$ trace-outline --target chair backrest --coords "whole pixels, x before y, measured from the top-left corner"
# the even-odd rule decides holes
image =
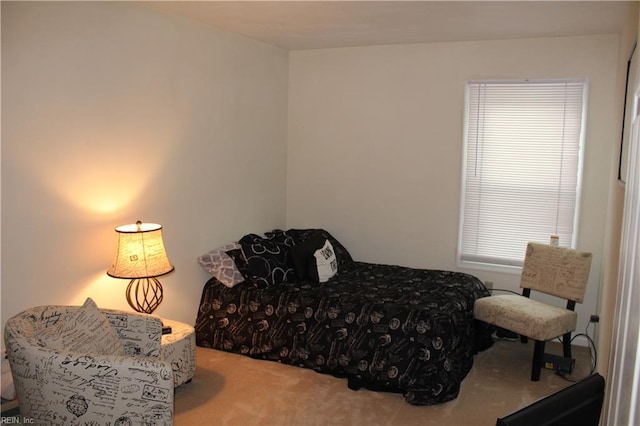
[[[47,322],[54,322],[67,315],[76,311],[79,307],[71,306],[43,305],[30,308],[16,315],[8,320],[5,325],[5,343],[17,340],[21,341],[20,345],[28,347],[32,346],[40,349],[44,348],[38,337]]]
[[[577,250],[538,243],[528,243],[521,277],[520,286],[577,302],[582,304],[591,266],[592,254],[588,252],[582,252]]]
[[[125,347],[125,352],[131,356],[149,358],[156,358],[160,356],[162,329],[161,320],[157,317],[151,315],[108,309],[99,309],[104,313]],[[43,328],[47,325],[74,315],[82,307],[78,306],[54,305],[44,305],[29,308],[6,321],[4,332],[5,338],[5,345],[15,344],[24,349],[48,350],[41,342]]]

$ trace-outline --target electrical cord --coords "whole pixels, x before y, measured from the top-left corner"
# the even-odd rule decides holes
[[[593,375],[596,369],[597,363],[597,349],[593,340],[589,335],[589,327],[592,323],[590,320],[585,328],[585,333],[581,333],[575,334],[571,339],[571,343],[576,338],[580,336],[585,337],[589,344],[591,367],[590,371],[589,376]],[[572,382],[576,382],[579,380],[568,377],[568,375],[559,371],[555,371],[558,375],[567,381]]]

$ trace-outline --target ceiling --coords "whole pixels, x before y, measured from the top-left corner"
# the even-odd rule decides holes
[[[409,43],[481,40],[588,35],[620,33],[626,16],[632,12],[631,2],[612,1],[360,1],[151,1],[142,4],[168,13],[193,19],[229,32],[238,34],[289,50]]]

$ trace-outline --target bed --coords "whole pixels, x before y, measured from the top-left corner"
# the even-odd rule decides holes
[[[262,237],[251,233],[235,243],[202,255],[218,266],[207,269],[214,275],[204,286],[195,324],[197,345],[305,368],[347,379],[349,388],[402,393],[408,403],[416,405],[438,404],[457,398],[462,381],[471,368],[474,354],[492,344],[489,327],[473,319],[474,300],[490,295],[480,280],[473,276],[459,272],[419,269],[354,261],[347,250],[327,231],[320,229],[303,230],[274,231]],[[318,253],[325,248],[336,270],[330,278],[322,277]],[[307,261],[309,275],[300,272],[301,258]],[[203,268],[207,261],[199,260]]]

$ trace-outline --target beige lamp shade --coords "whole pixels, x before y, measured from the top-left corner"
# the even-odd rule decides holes
[[[135,224],[124,225],[116,228],[117,236],[117,244],[112,263],[107,271],[107,275],[117,278],[129,278],[133,279],[155,277],[166,274],[174,270],[174,266],[170,262],[167,256],[162,237],[162,226],[154,223],[143,223],[139,221]]]

